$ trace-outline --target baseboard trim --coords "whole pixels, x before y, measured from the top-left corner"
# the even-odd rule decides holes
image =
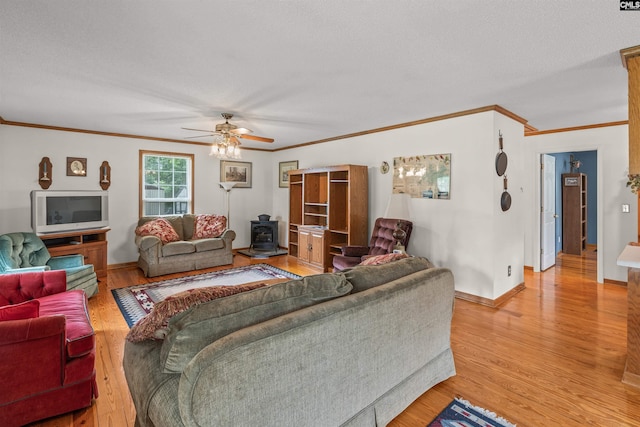
[[[622,381],[622,383],[638,388],[640,388],[640,375],[630,372],[627,370],[628,366],[628,362],[626,363],[625,364],[625,370],[623,374]]]
[[[494,308],[498,308],[510,299],[514,297],[518,293],[526,288],[524,282],[523,282],[494,300],[459,291],[455,291],[455,297],[464,300],[486,306]]]
[[[604,283],[606,284],[610,284],[615,285],[626,287],[628,286],[628,283],[624,281],[620,281],[611,279],[604,279]]]
[[[128,268],[137,267],[137,262],[129,262],[125,263],[115,264],[110,264],[107,266],[107,270],[111,270],[122,269]]]

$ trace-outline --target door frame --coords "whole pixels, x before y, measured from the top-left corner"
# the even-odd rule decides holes
[[[596,184],[597,198],[597,237],[596,241],[597,249],[597,283],[604,283],[604,253],[603,249],[604,245],[603,220],[604,216],[603,195],[603,162],[601,153],[597,146],[580,146],[573,145],[555,148],[553,151],[545,150],[546,151],[536,150],[533,152],[533,156],[530,160],[530,164],[534,170],[532,172],[534,189],[533,193],[534,201],[535,217],[533,235],[533,272],[540,272],[541,230],[541,217],[540,213],[542,208],[541,197],[541,189],[542,171],[540,167],[541,154],[555,154],[568,152],[597,151],[597,180]]]
[[[553,165],[553,187],[549,189],[549,193],[553,195],[553,238],[551,241],[553,244],[552,256],[553,254],[553,263],[543,269],[544,259],[545,254],[542,241],[546,231],[544,224],[548,217],[545,217],[545,212],[542,210],[547,206],[542,206],[540,212],[541,243],[540,260],[540,270],[544,271],[556,265],[557,252],[556,237],[556,233],[558,217],[557,213],[559,208],[556,205],[556,170],[555,165],[557,159],[552,155],[545,153],[540,156],[540,160],[541,170],[545,171],[541,173],[541,178],[540,189],[547,189],[547,181],[543,176],[550,172],[546,170],[547,163],[544,156],[550,158]],[[544,205],[543,194],[541,190],[541,205]],[[546,200],[550,200],[545,191],[544,197]]]

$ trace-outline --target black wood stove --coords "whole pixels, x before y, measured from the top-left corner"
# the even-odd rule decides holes
[[[276,251],[278,248],[278,221],[255,221],[254,219],[251,223],[251,249],[259,251]]]

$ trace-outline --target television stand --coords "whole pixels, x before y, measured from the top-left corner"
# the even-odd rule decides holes
[[[107,275],[107,241],[106,234],[111,228],[102,228],[98,229],[91,229],[60,233],[42,234],[38,236],[44,243],[52,257],[66,255],[81,254],[84,258],[84,263],[93,265],[98,279],[105,279]]]

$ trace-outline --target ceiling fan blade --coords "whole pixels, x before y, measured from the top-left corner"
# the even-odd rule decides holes
[[[205,132],[213,133],[215,131],[209,130],[198,129],[182,127],[181,129],[194,131]]]
[[[241,138],[253,140],[270,143],[274,142],[274,139],[270,138],[263,137],[246,134],[237,135]]]
[[[242,135],[252,133],[253,131],[249,129],[245,128],[236,128],[229,131],[232,133]]]
[[[205,135],[200,135],[196,136],[186,137],[183,139],[191,139],[196,138],[211,137],[215,135],[213,134],[209,134]]]
[[[241,144],[239,140],[234,136],[230,136],[229,139],[232,143],[235,143],[239,145]]]

